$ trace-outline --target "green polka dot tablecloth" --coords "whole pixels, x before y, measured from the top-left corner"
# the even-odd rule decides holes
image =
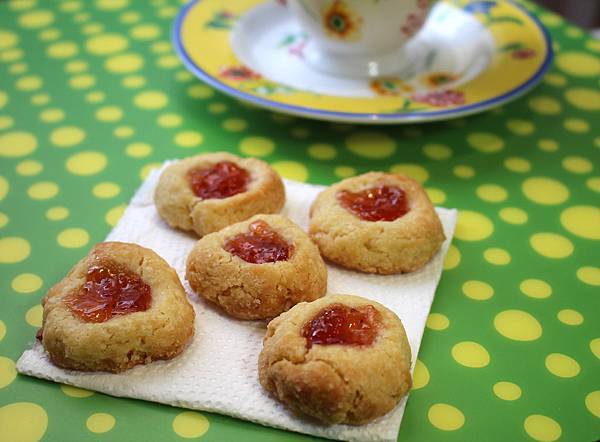
[[[120,399],[15,374],[15,360],[32,341],[43,317],[39,300],[94,243],[102,240],[123,213],[126,204],[149,170],[166,159],[220,149],[263,158],[286,178],[325,184],[369,170],[389,170],[408,174],[423,183],[435,204],[460,208],[459,223],[429,320],[416,368],[414,383],[399,437],[400,441],[590,441],[600,437],[600,275],[599,260],[600,218],[600,41],[532,3],[524,3],[550,29],[557,53],[554,65],[540,86],[518,101],[484,114],[436,124],[387,127],[354,126],[316,122],[267,112],[238,103],[202,84],[183,68],[170,43],[170,26],[183,2],[176,0],[16,0],[0,2],[0,440],[96,440],[99,434],[117,440],[177,440],[184,438],[263,441],[311,439],[218,415],[193,412],[140,401]]]

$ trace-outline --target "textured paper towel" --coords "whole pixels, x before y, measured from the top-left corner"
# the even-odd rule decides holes
[[[265,330],[265,323],[261,321],[250,322],[231,319],[192,295],[185,279],[185,260],[197,238],[170,228],[159,218],[154,206],[152,196],[160,171],[154,171],[134,196],[122,219],[106,239],[136,243],[154,250],[176,269],[196,310],[196,334],[189,348],[179,357],[171,361],[159,361],[146,366],[139,366],[120,374],[75,372],[58,368],[50,363],[40,344],[36,342],[31,349],[24,352],[17,364],[18,372],[116,396],[143,399],[187,408],[220,413],[266,425],[333,439],[371,441],[396,440],[405,406],[406,398],[390,413],[368,425],[357,427],[343,425],[323,426],[302,419],[292,414],[265,394],[257,380],[257,360]],[[380,302],[395,312],[403,321],[412,350],[412,367],[416,359],[426,320],[442,270],[442,263],[452,236],[456,220],[456,210],[437,209],[448,238],[441,251],[429,264],[419,271],[404,275],[380,276],[357,273],[329,265],[328,292],[357,294]],[[283,212],[306,230],[308,225],[308,208],[322,187],[286,181],[287,203]]]

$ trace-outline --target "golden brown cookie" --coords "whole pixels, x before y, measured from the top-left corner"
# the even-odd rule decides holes
[[[372,172],[344,180],[328,188],[319,194],[311,208],[309,234],[324,256],[331,261],[345,267],[370,273],[389,274],[414,271],[426,264],[437,253],[445,238],[441,223],[425,191],[416,181],[406,176],[377,172]]]
[[[152,250],[133,244],[117,242],[106,242],[95,245],[88,254],[71,269],[64,279],[51,288],[42,302],[44,310],[43,326],[38,335],[52,362],[61,367],[74,370],[119,372],[140,364],[145,364],[154,360],[171,359],[182,352],[193,335],[195,314],[175,271]]]
[[[327,270],[317,248],[310,240],[307,234],[287,218],[279,215],[256,215],[248,220],[235,224],[215,233],[210,234],[200,239],[188,257],[186,276],[192,289],[200,296],[218,305],[230,315],[242,319],[262,319],[275,317],[299,302],[317,299],[325,294],[327,285]]]
[[[410,372],[411,352],[402,323],[394,313],[379,303],[358,296],[346,295],[329,295],[313,302],[299,304],[269,322],[259,359],[258,371],[260,383],[272,396],[295,412],[310,416],[328,424],[342,423],[356,425],[364,424],[389,412],[411,388],[412,382]]]
[[[278,213],[285,203],[285,191],[281,178],[269,165],[262,161],[252,158],[243,159],[228,153],[210,153],[187,158],[170,165],[163,171],[155,191],[154,199],[159,215],[172,227],[194,232],[201,237],[209,233],[215,232],[229,225],[242,221],[260,213]]]

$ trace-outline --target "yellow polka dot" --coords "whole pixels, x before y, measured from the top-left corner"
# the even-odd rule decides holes
[[[125,204],[123,204],[118,206],[114,207],[108,211],[105,217],[105,220],[107,224],[114,227],[116,225],[123,215],[127,207]]]
[[[275,171],[285,178],[297,181],[304,182],[308,179],[309,173],[307,168],[302,164],[298,162],[294,161],[281,161],[271,164],[271,165]]]
[[[90,237],[87,231],[81,228],[67,228],[60,232],[57,237],[57,241],[59,245],[65,248],[77,248],[85,246],[89,241]]]
[[[413,384],[412,389],[414,390],[419,389],[425,387],[428,383],[430,379],[430,374],[428,369],[425,364],[421,361],[417,359],[414,370],[413,377]]]
[[[460,364],[472,368],[481,368],[487,366],[490,361],[490,356],[486,349],[478,343],[470,341],[465,341],[454,345],[451,351],[452,357]]]
[[[586,182],[587,187],[591,190],[595,192],[600,192],[600,177],[591,177],[593,178],[589,178]]]
[[[16,169],[17,173],[24,176],[33,176],[39,174],[43,169],[43,165],[37,161],[31,160],[24,160],[17,164]]]
[[[146,157],[152,153],[152,148],[149,144],[145,143],[138,142],[127,145],[125,153],[129,156],[136,158]]]
[[[105,122],[114,122],[120,120],[123,116],[123,110],[116,106],[104,106],[97,110],[95,115],[98,120]]]
[[[549,27],[556,27],[562,24],[564,20],[558,15],[554,13],[550,12],[544,12],[539,15],[539,17],[540,21],[545,25]]]
[[[564,158],[562,162],[563,167],[570,172],[578,174],[583,174],[591,172],[593,170],[593,166],[592,162],[587,159],[583,157],[577,156],[570,156]]]
[[[564,72],[572,76],[579,77],[597,77],[600,73],[600,61],[597,56],[595,56],[581,52],[562,52],[555,58],[555,65]]]
[[[554,86],[559,87],[565,86],[567,83],[567,78],[560,74],[550,73],[548,73],[544,78],[544,82],[547,84]]]
[[[17,89],[24,91],[33,91],[41,88],[43,84],[43,80],[38,76],[33,75],[29,75],[21,78],[17,81],[15,85]]]
[[[53,182],[46,181],[42,181],[34,184],[29,187],[27,193],[30,198],[37,200],[44,200],[52,198],[56,196],[59,192],[59,188],[57,184]]]
[[[146,82],[146,78],[140,75],[131,75],[124,78],[123,77],[122,83],[124,87],[135,89],[135,88],[139,88],[145,86]]]
[[[105,97],[104,93],[100,91],[94,91],[87,93],[85,96],[85,100],[90,103],[98,103],[104,101]],[[101,119],[99,115],[103,117],[108,115],[108,111],[104,110],[102,114],[96,113],[96,118]]]
[[[227,107],[228,106],[223,103],[213,103],[208,106],[208,108],[209,112],[215,114],[221,114],[227,111]]]
[[[35,10],[30,12],[25,13],[19,16],[18,22],[22,27],[30,29],[36,29],[44,27],[50,25],[54,20],[54,16],[52,12],[45,10]]]
[[[133,128],[129,126],[121,126],[114,129],[113,133],[114,135],[119,138],[127,138],[132,136],[135,132]]]
[[[189,148],[195,147],[199,145],[203,142],[204,138],[202,134],[196,131],[183,131],[176,134],[174,138],[174,142],[180,147]]]
[[[88,89],[96,84],[96,79],[93,75],[87,74],[78,75],[73,77],[69,79],[69,86],[75,89]]]
[[[37,275],[30,273],[24,273],[19,275],[12,280],[11,286],[14,291],[25,294],[31,293],[36,291],[42,286],[43,282],[41,278]]]
[[[508,195],[507,191],[502,187],[498,185],[492,184],[485,184],[480,186],[476,189],[476,193],[479,198],[485,201],[490,202],[499,202],[503,201],[507,199]]]
[[[141,20],[141,16],[138,12],[134,11],[128,11],[123,13],[119,16],[122,23],[130,24],[135,23]]]
[[[448,404],[438,403],[431,406],[428,411],[428,419],[433,426],[444,431],[454,431],[459,429],[465,424],[465,418],[463,413],[455,407]]]
[[[46,53],[49,57],[62,59],[67,58],[74,56],[78,53],[79,49],[76,43],[69,41],[62,42],[56,42],[47,47]]]
[[[490,298],[494,295],[494,289],[488,284],[484,282],[475,280],[471,280],[464,283],[462,287],[462,291],[464,295],[472,299],[477,300],[486,300]]]
[[[44,109],[40,114],[40,120],[47,123],[53,123],[61,121],[65,118],[64,110],[63,112],[61,109],[54,108]]]
[[[89,23],[81,27],[81,33],[85,35],[93,35],[102,33],[104,30],[104,26],[98,23]]]
[[[552,287],[546,282],[542,280],[538,279],[528,279],[521,282],[519,287],[522,293],[530,297],[535,298],[542,299],[551,296],[552,292]]]
[[[453,168],[453,171],[454,175],[460,178],[470,178],[474,176],[475,175],[475,171],[472,167],[464,165],[458,165]]]
[[[423,167],[415,164],[403,163],[398,164],[394,165],[389,169],[392,173],[404,175],[408,176],[422,183],[426,182],[429,178],[429,174],[427,170]]]
[[[146,179],[150,173],[150,172],[161,167],[162,163],[160,163],[154,162],[156,163],[151,163],[147,164],[140,169],[139,176],[142,180]]]
[[[539,114],[546,115],[555,115],[561,113],[562,107],[559,101],[551,97],[547,96],[537,96],[532,98],[528,102],[530,109]]]
[[[51,100],[50,96],[47,94],[42,94],[44,93],[35,95],[31,98],[31,102],[36,105],[43,105],[48,104]]]
[[[9,223],[9,219],[7,215],[2,212],[0,212],[0,228],[2,228],[5,226]]]
[[[443,204],[446,200],[446,196],[445,192],[440,189],[434,188],[425,188],[426,192],[428,196],[432,203],[436,205]]]
[[[103,182],[94,186],[92,190],[93,195],[99,198],[111,198],[119,194],[121,190],[118,184],[111,182]]]
[[[578,375],[580,371],[580,366],[578,362],[572,358],[563,354],[559,353],[552,353],[546,357],[545,361],[545,365],[548,370],[553,374],[558,377],[565,378],[569,378],[574,377]]]
[[[511,207],[507,207],[509,208],[504,208],[499,211],[499,216],[500,214],[501,219],[508,223],[512,224],[516,224],[518,225],[526,223],[528,219],[528,215],[524,210],[517,208]]]
[[[423,147],[423,151],[424,155],[431,159],[436,160],[446,160],[452,156],[452,149],[445,145],[439,144],[428,144]]]
[[[159,116],[157,120],[158,125],[162,127],[168,128],[172,128],[181,125],[183,119],[180,115],[171,113],[167,113]]]
[[[508,130],[515,134],[520,135],[528,135],[532,134],[535,130],[535,125],[531,122],[526,120],[516,119],[511,119],[507,121],[507,126]]]
[[[275,149],[275,143],[271,139],[257,136],[250,136],[252,137],[247,137],[241,140],[239,147],[240,151],[245,155],[262,157],[272,154]]]
[[[499,398],[503,400],[509,401],[513,401],[518,399],[521,397],[522,393],[521,389],[518,385],[511,382],[501,381],[494,384],[493,389],[494,394]]]
[[[558,259],[568,257],[573,253],[574,247],[571,241],[560,235],[552,233],[536,233],[530,237],[530,244],[535,251],[544,257]]]
[[[357,170],[352,167],[348,166],[338,166],[334,168],[334,174],[339,177],[342,178],[347,178],[356,175],[356,171]]]
[[[59,221],[64,219],[68,217],[69,215],[69,211],[66,207],[56,206],[51,208],[46,211],[46,216],[49,220],[54,221]]]
[[[140,55],[133,53],[122,54],[113,56],[107,59],[104,65],[107,70],[113,73],[122,74],[126,74],[138,71],[143,67],[144,63],[144,59]]]
[[[392,155],[396,150],[396,142],[392,138],[385,134],[379,132],[365,131],[361,131],[349,136],[346,140],[346,145],[349,150],[355,154],[366,158],[377,159],[386,158]]]
[[[504,166],[509,170],[513,172],[520,173],[525,173],[531,171],[531,163],[527,160],[523,158],[517,157],[508,157],[504,162]]]
[[[19,37],[14,33],[10,31],[4,30],[0,30],[0,50],[2,50],[13,47],[18,43],[19,39]]]
[[[28,324],[33,327],[38,328],[42,327],[43,319],[43,310],[42,306],[38,304],[32,307],[26,312],[25,319]]]
[[[599,360],[600,358],[600,338],[596,338],[591,341],[589,345],[592,352]],[[0,334],[0,341],[1,339],[1,332]]]
[[[229,118],[231,119],[227,119],[222,123],[222,127],[226,130],[232,132],[238,132],[242,131],[246,129],[248,125],[247,121],[239,118]]]
[[[511,340],[524,341],[532,341],[538,339],[542,334],[542,328],[537,319],[527,312],[519,310],[506,310],[497,314],[494,319],[494,326],[498,333]]]
[[[7,441],[14,441],[31,442],[41,440],[45,433],[47,428],[48,420],[47,414],[43,408],[36,404],[28,402],[19,402],[6,405],[0,408],[0,440]]]
[[[158,41],[154,43],[153,43],[151,47],[152,52],[157,53],[163,53],[170,52],[172,48],[170,42],[166,41]]]
[[[449,248],[443,264],[444,270],[448,270],[452,269],[456,267],[460,264],[461,259],[461,255],[459,249],[455,245],[451,244]]]
[[[559,149],[558,141],[547,139],[543,139],[538,142],[538,147],[542,150],[548,152],[553,152]]]
[[[571,88],[566,90],[564,95],[567,101],[574,106],[587,111],[595,111],[600,110],[600,94],[597,90],[586,88]]]
[[[61,3],[59,7],[62,11],[67,12],[73,12],[81,10],[82,6],[82,4],[77,1],[66,1],[62,3]]]
[[[210,425],[208,419],[203,415],[194,411],[185,411],[178,414],[173,420],[172,427],[174,432],[181,437],[188,438],[197,438],[205,434],[208,430]]]
[[[426,325],[430,329],[439,331],[448,328],[450,323],[449,319],[445,315],[437,313],[430,313],[427,318]]]
[[[590,126],[588,122],[582,119],[578,118],[569,118],[564,121],[564,128],[572,132],[579,133],[584,133],[589,132]]]
[[[63,393],[68,396],[70,397],[77,398],[85,398],[94,395],[94,392],[92,391],[87,390],[75,387],[68,385],[61,385],[60,387]]]
[[[482,132],[478,133],[472,133],[467,136],[467,141],[470,146],[479,151],[485,153],[493,153],[501,150],[504,146],[504,142],[501,138],[496,135],[489,133]]]
[[[0,320],[0,341],[2,341],[6,334],[6,326],[2,320]]]
[[[535,414],[537,415],[531,415],[526,418],[524,422],[524,428],[527,434],[536,441],[545,442],[552,442],[558,440],[562,433],[560,425],[554,420],[546,416]]]
[[[589,412],[596,416],[596,417],[600,418],[600,390],[598,390],[588,394],[585,399],[585,405]]]
[[[214,94],[214,90],[206,85],[200,84],[191,85],[187,90],[188,95],[192,98],[199,99],[204,99],[212,97]]]
[[[161,35],[161,28],[154,24],[141,24],[137,25],[131,29],[130,34],[134,39],[145,41],[154,39]]]
[[[113,54],[126,49],[129,45],[128,40],[124,37],[118,34],[103,34],[89,38],[86,42],[86,47],[87,51],[94,55],[101,56]]]
[[[578,279],[587,284],[596,286],[600,285],[600,268],[590,266],[586,266],[578,269],[576,273]]]
[[[73,155],[68,158],[65,164],[68,171],[73,174],[86,176],[96,174],[102,171],[106,167],[107,159],[103,153],[92,151],[85,151]]]
[[[35,6],[37,5],[37,0],[8,0],[8,5],[11,9],[16,11],[18,10],[22,10],[31,9]]]
[[[490,219],[483,215],[477,212],[465,210],[460,210],[455,233],[456,238],[466,241],[477,241],[482,240],[490,236],[494,232],[494,227]]]
[[[10,187],[8,182],[4,177],[0,175],[0,201],[4,199],[8,192]]]
[[[508,265],[511,261],[511,257],[509,253],[505,250],[500,248],[490,248],[485,250],[484,255],[484,259],[488,262],[494,265]]]
[[[177,56],[173,55],[165,55],[167,56],[162,56],[158,59],[157,64],[159,66],[167,69],[174,68],[180,66],[181,62],[179,58]]]
[[[565,324],[574,326],[582,324],[584,321],[583,315],[575,310],[571,309],[564,309],[558,312],[557,317],[561,322]]]
[[[600,239],[600,209],[592,206],[575,206],[565,209],[560,216],[560,221],[564,228],[575,235],[588,239]]]
[[[300,127],[294,127],[290,132],[293,137],[300,139],[304,139],[309,137],[311,132],[308,128]]]
[[[334,158],[337,156],[337,152],[334,146],[324,143],[316,143],[318,144],[313,144],[309,146],[307,151],[309,156],[316,159],[321,160],[329,160]]]
[[[50,136],[50,140],[53,145],[57,147],[71,147],[79,144],[85,139],[86,135],[85,131],[79,127],[69,126],[65,126],[53,130]]]
[[[36,137],[32,134],[28,132],[16,131],[14,132],[10,132],[0,135],[0,157],[20,157],[28,155],[37,149],[38,143]]]
[[[14,125],[14,120],[12,117],[8,116],[0,115],[0,130],[8,129]]]
[[[160,109],[166,106],[168,102],[168,97],[163,92],[157,91],[145,91],[137,94],[134,98],[134,103],[137,107],[148,110],[153,110]]]
[[[595,38],[590,38],[590,39],[586,41],[585,46],[590,50],[596,52],[600,52],[600,40]]]
[[[16,377],[17,374],[14,361],[8,358],[0,356],[0,390],[6,387],[12,383]],[[0,432],[2,431],[0,428]]]
[[[121,9],[129,5],[129,0],[96,0],[95,3],[96,8],[107,11],[112,11],[116,10]]]
[[[115,425],[116,421],[114,417],[107,413],[95,413],[90,415],[86,421],[86,426],[88,430],[94,433],[105,433],[113,429]]]
[[[533,177],[525,180],[522,185],[522,190],[525,196],[530,200],[536,203],[544,205],[554,205],[564,203],[569,197],[570,193],[568,188],[560,182],[551,178],[541,177]]]

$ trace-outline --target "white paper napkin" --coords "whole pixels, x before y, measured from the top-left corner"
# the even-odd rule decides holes
[[[20,373],[121,397],[137,398],[186,408],[220,413],[270,426],[339,440],[388,441],[396,440],[405,407],[406,398],[390,413],[367,425],[357,427],[344,425],[322,426],[293,415],[264,392],[257,379],[257,360],[266,326],[262,321],[240,321],[227,317],[217,309],[193,295],[185,281],[185,260],[197,239],[191,235],[172,229],[158,217],[153,201],[153,192],[161,171],[154,171],[135,194],[119,223],[106,239],[136,243],[154,250],[176,269],[196,311],[196,336],[183,354],[173,360],[156,362],[146,366],[139,366],[120,374],[78,372],[61,369],[50,363],[41,345],[37,342],[21,356],[16,366]],[[412,350],[412,368],[416,360],[425,324],[441,273],[443,260],[452,237],[456,221],[456,210],[437,209],[447,237],[441,251],[422,270],[404,275],[383,276],[363,274],[328,265],[328,292],[357,294],[384,304],[398,315],[404,324]],[[286,181],[287,202],[283,212],[304,229],[308,227],[308,208],[323,186]]]

